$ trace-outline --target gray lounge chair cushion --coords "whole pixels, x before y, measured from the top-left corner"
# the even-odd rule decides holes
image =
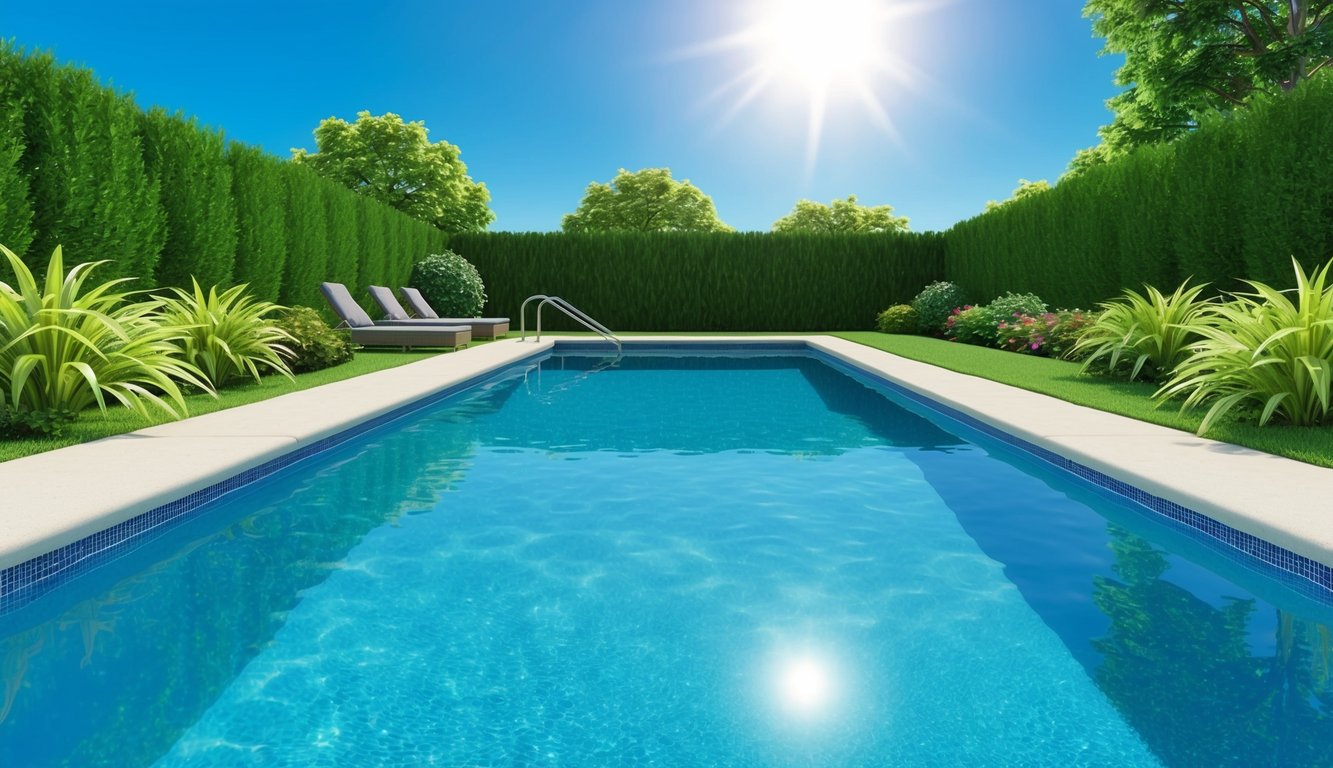
[[[417,288],[402,287],[401,291],[417,318],[436,320],[449,323],[468,324],[479,325],[494,326],[503,325],[507,328],[510,321],[509,317],[500,317],[484,318],[480,317],[462,318],[440,318]]]
[[[386,287],[371,285],[368,290],[373,298],[383,311],[387,320],[400,321],[410,320],[409,316],[390,289]]]
[[[374,322],[366,312],[359,306],[345,286],[339,283],[323,282],[321,286],[321,291],[334,312],[349,328],[357,328],[374,326]]]
[[[418,318],[438,318],[437,314],[425,299],[418,289],[403,286],[400,290],[403,296],[407,301],[413,312]]]

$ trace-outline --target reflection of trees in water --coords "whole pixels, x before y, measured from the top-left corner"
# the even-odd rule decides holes
[[[11,636],[4,641],[4,656],[0,670],[4,677],[4,698],[0,705],[0,723],[7,718],[20,691],[27,683],[26,678],[30,659],[42,650],[46,643],[49,632],[49,626],[42,626]]]
[[[476,416],[499,405],[483,396],[459,404],[469,415],[465,418],[444,408],[359,448],[334,449],[320,469],[270,481],[277,484],[259,495],[276,501],[209,534],[181,545],[170,555],[90,599],[83,600],[52,620],[0,641],[6,697],[0,705],[0,765],[103,764],[112,754],[124,765],[150,764],[210,705],[243,666],[273,637],[304,591],[322,582],[368,532],[408,512],[435,507],[446,490],[463,478],[474,451]],[[221,523],[227,509],[213,512]]]
[[[1096,577],[1093,589],[1094,602],[1112,621],[1106,637],[1093,641],[1104,660],[1094,673],[1098,684],[1166,765],[1194,766],[1333,765],[1333,725],[1328,712],[1333,702],[1328,685],[1329,635],[1327,627],[1278,610],[1276,651],[1272,659],[1252,656],[1246,637],[1256,601],[1226,597],[1218,608],[1161,577],[1168,567],[1167,558],[1147,541],[1113,525],[1109,529],[1116,578]]]

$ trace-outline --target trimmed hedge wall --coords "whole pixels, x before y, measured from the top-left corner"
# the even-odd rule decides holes
[[[1033,291],[1055,306],[1087,306],[1118,295],[1123,288],[1148,283],[1167,289],[1189,276],[1212,284],[1212,290],[1238,290],[1237,276],[1278,284],[1289,284],[1292,255],[1309,269],[1333,257],[1333,77],[1305,82],[1297,91],[1256,104],[1230,119],[1217,119],[1173,143],[1146,147],[1112,163],[1096,167],[1041,194],[1028,197],[954,226],[947,234],[946,275],[983,301],[1006,291]]]
[[[0,241],[41,274],[54,247],[62,244],[68,263],[111,259],[98,273],[100,280],[120,276],[140,278],[133,287],[188,286],[192,275],[204,285],[248,282],[258,298],[324,308],[317,286],[323,280],[343,281],[363,300],[367,283],[401,284],[415,262],[444,247],[444,234],[435,228],[253,147],[225,142],[222,134],[160,109],[141,111],[130,96],[100,85],[89,70],[57,64],[49,54],[32,54],[0,41]]]
[[[450,234],[447,246],[475,265],[484,279],[488,296],[485,313],[510,316],[516,330],[521,302],[535,293],[561,296],[614,330],[732,331],[805,331],[872,328],[876,315],[891,304],[907,301],[942,272],[943,238],[935,234],[853,235],[790,235],[759,233],[628,233],[602,234],[526,233]],[[543,328],[573,328],[558,312],[545,311]]]

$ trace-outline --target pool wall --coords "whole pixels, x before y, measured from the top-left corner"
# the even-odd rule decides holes
[[[209,501],[487,379],[532,364],[554,348],[578,350],[605,345],[550,337],[539,343],[511,339],[244,406],[0,464],[0,483],[6,503],[0,513],[0,614],[14,611],[70,579],[155,539],[168,525],[185,519]],[[626,344],[701,351],[761,346],[770,350],[811,351],[819,358],[871,385],[886,387],[920,405],[1142,505],[1198,533],[1292,575],[1301,591],[1328,594],[1333,590],[1333,527],[1314,501],[1333,498],[1333,471],[1074,405],[1042,395],[909,360],[842,339],[824,336],[746,337],[641,337]]]

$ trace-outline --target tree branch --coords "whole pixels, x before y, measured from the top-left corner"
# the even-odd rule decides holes
[[[1236,9],[1240,16],[1241,27],[1244,33],[1251,43],[1251,50],[1255,56],[1261,55],[1267,51],[1267,44],[1259,35],[1257,31],[1254,27],[1250,16],[1245,9],[1246,4],[1244,0],[1236,3]],[[1270,31],[1273,29],[1271,24],[1268,24]]]
[[[1243,98],[1224,91],[1217,87],[1210,85],[1203,85],[1204,90],[1216,95],[1235,106],[1244,106],[1245,102]]]
[[[1327,66],[1333,66],[1333,58],[1329,58],[1321,62],[1308,71],[1305,76],[1308,79],[1321,69],[1325,68]]]
[[[1257,10],[1261,18],[1267,27],[1272,38],[1276,40],[1282,36],[1276,23],[1276,18],[1270,9],[1264,3],[1253,0],[1241,0],[1243,5],[1247,5]],[[1242,15],[1246,15],[1242,11]]]

